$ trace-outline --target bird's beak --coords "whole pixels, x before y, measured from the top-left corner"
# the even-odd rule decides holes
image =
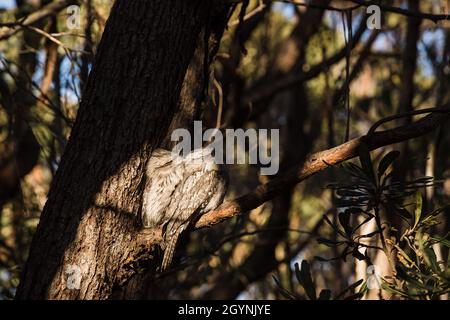
[[[207,170],[205,171],[219,171],[220,169],[219,165],[218,165],[213,161],[209,161],[205,169]]]

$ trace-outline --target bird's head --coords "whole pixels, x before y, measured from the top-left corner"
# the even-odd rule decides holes
[[[215,162],[215,158],[212,154],[213,149],[208,147],[196,149],[187,155],[184,160],[185,165],[200,171],[220,171],[220,166]]]

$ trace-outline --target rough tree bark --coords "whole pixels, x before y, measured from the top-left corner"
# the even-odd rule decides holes
[[[32,298],[69,299],[104,299],[110,297],[112,290],[125,282],[134,267],[126,263],[137,253],[151,259],[153,253],[146,245],[148,238],[158,235],[143,235],[138,217],[140,209],[145,164],[153,149],[159,145],[167,134],[170,124],[179,105],[178,100],[186,70],[195,50],[198,37],[202,28],[208,21],[210,2],[205,0],[137,1],[117,0],[113,7],[99,47],[72,133],[55,177],[32,244],[28,261],[24,270],[17,294],[18,299]],[[67,288],[67,270],[74,266],[80,270],[81,280],[79,289],[73,290]]]
[[[174,129],[181,128],[192,130],[193,121],[198,120],[204,120],[204,117],[201,106],[205,99],[205,91],[210,81],[209,77],[206,73],[211,65],[219,47],[220,43],[227,21],[229,6],[216,3],[210,14],[210,24],[204,26],[198,37],[196,48],[190,62],[185,75],[178,101],[178,106],[173,117],[166,136],[163,140],[161,146],[169,150],[176,144],[171,138],[171,134]],[[112,297],[114,299],[158,299],[167,298],[168,287],[155,284],[153,270],[145,270],[147,271],[135,275],[123,286],[114,291]],[[182,247],[183,237],[179,241]],[[205,46],[207,43],[207,51]]]

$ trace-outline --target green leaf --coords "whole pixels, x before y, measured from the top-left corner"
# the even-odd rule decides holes
[[[424,258],[426,262],[436,274],[441,272],[441,270],[437,261],[437,258],[433,249],[429,247],[425,247],[427,248],[424,248]]]
[[[426,184],[430,183],[434,181],[434,177],[432,176],[427,176],[419,178],[418,178],[410,182],[405,183],[408,185],[411,184]]]
[[[365,295],[368,291],[368,288],[367,283],[365,280],[360,287],[358,291],[358,293],[362,295],[361,297]]]
[[[415,194],[415,200],[416,204],[415,213],[415,218],[414,225],[412,229],[413,230],[415,230],[418,225],[419,224],[422,213],[422,209],[423,205],[422,195],[420,191],[418,189]]]
[[[346,189],[339,189],[336,191],[337,195],[344,197],[356,197],[367,196],[367,194],[359,191],[357,191]]]
[[[340,259],[340,257],[329,258],[325,258],[318,256],[314,256],[313,259],[321,262],[327,262],[334,261]]]
[[[342,166],[346,172],[347,171],[352,176],[361,180],[368,180],[368,179],[365,173],[362,168],[350,162],[347,162],[342,165]]]
[[[280,293],[286,298],[290,300],[296,300],[300,298],[298,297],[284,288],[282,286],[278,279],[274,276],[272,274],[272,277],[276,284]]]
[[[341,225],[344,229],[345,232],[347,236],[349,236],[351,235],[353,230],[350,224],[351,213],[349,211],[345,210],[344,212],[339,213],[338,217]]]
[[[450,240],[448,240],[444,237],[441,237],[436,235],[436,236],[429,237],[432,239],[435,241],[436,241],[445,246],[448,248],[450,248]]]
[[[337,299],[342,298],[345,294],[354,290],[361,284],[362,284],[364,280],[362,279],[361,279],[346,288],[337,295],[335,299]]]
[[[373,165],[368,147],[363,142],[358,148],[359,157],[362,168],[368,180],[369,181],[373,183],[375,185],[377,185],[377,181],[375,177],[373,169]]]
[[[298,263],[295,264],[295,273],[298,280],[304,289],[308,297],[312,300],[317,300],[315,285],[313,281],[311,276],[310,265],[306,260],[303,260],[301,264],[301,270],[299,267]]]
[[[329,239],[323,238],[318,238],[317,241],[319,244],[323,244],[327,246],[332,247],[338,246],[344,243],[343,241],[334,241]]]
[[[412,216],[410,212],[405,208],[395,207],[395,212],[400,216],[407,220],[412,218]]]
[[[400,153],[399,151],[391,151],[384,156],[380,162],[378,168],[378,179],[380,179],[384,174],[389,167],[391,165],[392,165],[395,160],[399,157]]]
[[[347,297],[343,300],[360,300],[364,295],[364,293],[357,293],[355,294]]]
[[[445,205],[445,206],[438,208],[434,210],[426,215],[428,218],[428,216],[432,216],[436,217],[442,213],[444,212],[446,213],[450,213],[450,205]]]
[[[352,252],[353,257],[354,257],[360,261],[362,261],[366,260],[366,256],[364,255],[360,252],[359,252],[358,248],[354,248]]]
[[[358,236],[357,239],[368,238],[370,238],[374,236],[375,235],[380,233],[380,230],[376,230],[374,231],[373,231],[369,233]]]
[[[375,218],[375,216],[371,214],[368,214],[366,218],[358,225],[357,225],[355,229],[354,227],[354,232],[355,232],[360,228],[371,220]],[[364,236],[358,236],[358,238],[362,237]]]

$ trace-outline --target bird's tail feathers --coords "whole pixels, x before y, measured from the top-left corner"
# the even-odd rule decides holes
[[[174,253],[178,238],[178,233],[175,233],[167,243],[167,245],[164,251],[163,262],[162,260],[161,268],[161,272],[163,272],[167,270],[171,263],[173,258]]]

